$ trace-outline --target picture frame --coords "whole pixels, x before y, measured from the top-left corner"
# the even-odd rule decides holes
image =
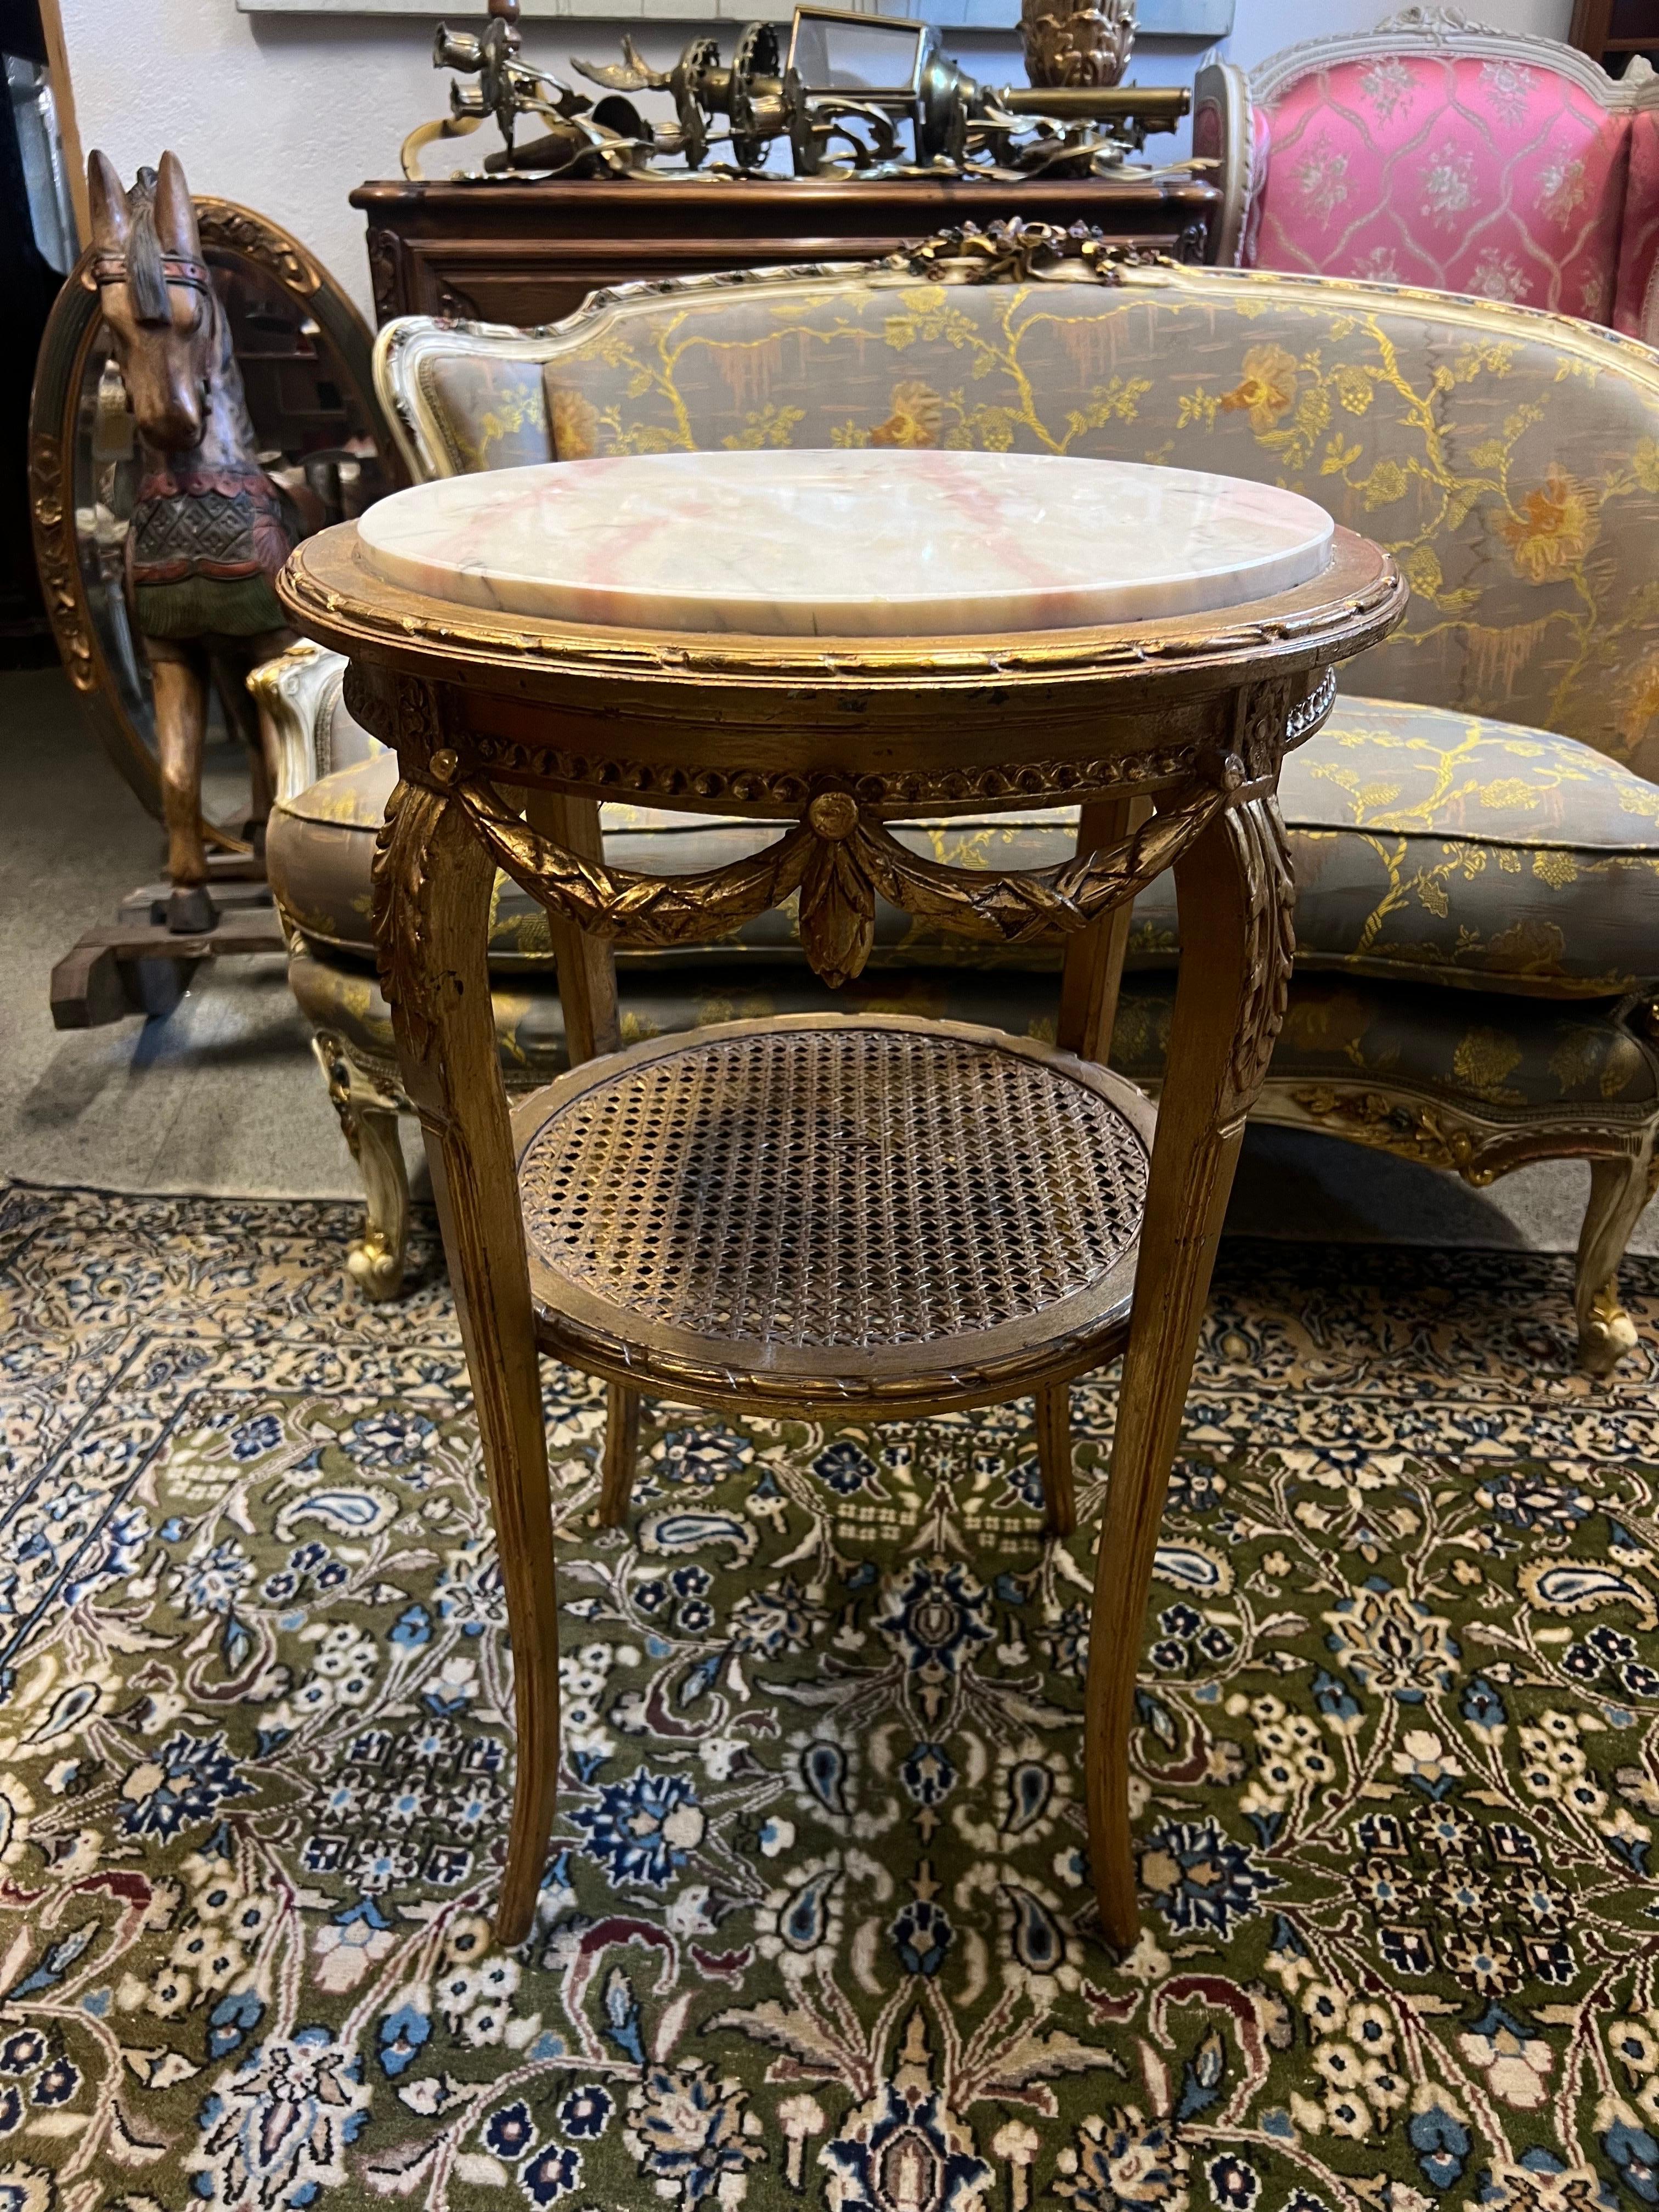
[[[521,0],[521,18],[526,23],[592,20],[681,23],[747,22],[757,18],[756,0]],[[870,15],[930,22],[940,29],[1016,33],[1019,20],[1019,0],[883,0],[883,4],[860,11]],[[1139,0],[1138,32],[1143,39],[1170,39],[1212,43],[1231,33],[1237,0]],[[340,17],[393,16],[463,21],[468,10],[449,0],[236,0],[239,12]]]

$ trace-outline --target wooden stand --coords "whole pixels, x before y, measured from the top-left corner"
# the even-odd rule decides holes
[[[914,637],[678,633],[484,610],[388,583],[349,526],[306,540],[278,583],[295,626],[351,659],[343,696],[360,722],[398,753],[400,777],[377,852],[374,936],[405,1093],[419,1110],[487,1468],[512,1642],[517,1773],[495,1930],[505,1946],[530,1934],[554,1816],[560,1753],[557,1583],[539,1357],[544,1351],[605,1378],[611,1420],[600,1507],[608,1526],[624,1520],[641,1392],[720,1409],[876,1420],[1036,1395],[1047,1527],[1059,1534],[1076,1518],[1065,1386],[1124,1346],[1085,1695],[1084,1780],[1101,1934],[1122,1954],[1139,1931],[1128,1761],[1136,1670],[1161,1515],[1235,1160],[1284,1015],[1292,956],[1294,887],[1276,792],[1281,753],[1317,726],[1335,696],[1334,665],[1385,635],[1404,612],[1407,587],[1382,550],[1338,530],[1328,568],[1293,589],[1224,610],[1093,629]],[[571,1036],[608,1029],[610,994],[573,1017],[608,945],[706,943],[797,894],[803,951],[831,988],[861,972],[873,937],[876,896],[980,938],[1066,938],[1080,970],[1062,996],[1084,1036],[1116,990],[1115,912],[1173,864],[1183,957],[1157,1122],[1129,1085],[1061,1047],[900,1014],[778,1016],[672,1035],[579,1064],[508,1115],[487,967],[491,890],[502,866],[558,925],[596,939],[596,963],[559,973]],[[686,792],[781,831],[774,845],[721,867],[656,879],[597,860],[598,808],[617,789],[671,803]],[[911,852],[885,828],[934,805],[999,811],[1082,800],[1077,858],[1050,870],[957,869]],[[587,817],[568,846],[536,825],[547,798]]]
[[[197,933],[170,933],[162,916],[171,886],[164,882],[140,887],[122,902],[115,922],[94,927],[53,967],[49,997],[54,1027],[61,1030],[97,1027],[135,1014],[163,1017],[176,1006],[201,960],[287,950],[287,940],[258,862],[239,855],[211,855],[209,863],[210,890],[219,915],[213,928]]]

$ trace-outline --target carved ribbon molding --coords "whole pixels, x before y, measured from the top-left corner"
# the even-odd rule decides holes
[[[809,963],[834,988],[860,975],[872,951],[877,894],[903,910],[962,933],[1015,945],[1085,930],[1112,908],[1134,897],[1181,855],[1231,798],[1229,783],[1194,785],[1120,843],[1039,870],[1005,872],[952,867],[915,854],[845,791],[822,792],[809,805],[803,820],[759,854],[719,868],[667,878],[621,869],[568,852],[521,819],[487,781],[458,777],[449,787],[499,866],[551,914],[596,936],[627,945],[661,947],[708,940],[800,893],[800,935]],[[441,754],[432,763],[440,781],[446,762]]]
[[[1107,286],[1121,285],[1125,271],[1166,271],[1176,265],[1168,253],[1110,237],[1098,227],[1079,222],[1068,227],[1015,217],[981,227],[973,223],[946,229],[885,258],[876,267],[934,280],[946,285],[1091,282]],[[1160,281],[1143,276],[1140,282]]]

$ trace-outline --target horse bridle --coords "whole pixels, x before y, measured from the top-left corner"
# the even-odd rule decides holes
[[[212,275],[206,263],[191,256],[168,252],[161,255],[164,280],[168,286],[182,285],[207,293],[214,290]],[[110,283],[126,283],[128,275],[125,255],[115,253],[99,253],[93,256],[87,278],[89,289],[97,289]]]

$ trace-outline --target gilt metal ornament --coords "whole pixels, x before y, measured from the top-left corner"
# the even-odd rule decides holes
[[[495,120],[505,143],[484,159],[485,173],[562,178],[753,174],[768,169],[776,149],[787,143],[795,177],[823,179],[945,176],[1087,178],[1118,168],[1152,133],[1172,131],[1191,105],[1186,88],[1121,86],[1133,35],[1133,0],[1028,0],[1024,33],[1032,84],[999,89],[981,85],[945,52],[935,26],[816,6],[796,8],[786,49],[771,23],[746,25],[728,62],[713,36],[693,38],[670,70],[653,69],[626,34],[620,62],[571,61],[574,71],[599,90],[597,99],[520,58],[517,0],[490,0],[490,20],[479,35],[439,27],[434,62],[473,80],[453,84],[450,117],[420,127],[404,143],[404,173],[417,178],[425,146]],[[674,119],[652,120],[635,103],[642,93],[668,95]],[[543,133],[524,142],[520,126],[533,118]]]
[[[1033,87],[1111,87],[1120,83],[1132,55],[1136,26],[1134,0],[1022,0],[1020,27],[1027,74]]]

